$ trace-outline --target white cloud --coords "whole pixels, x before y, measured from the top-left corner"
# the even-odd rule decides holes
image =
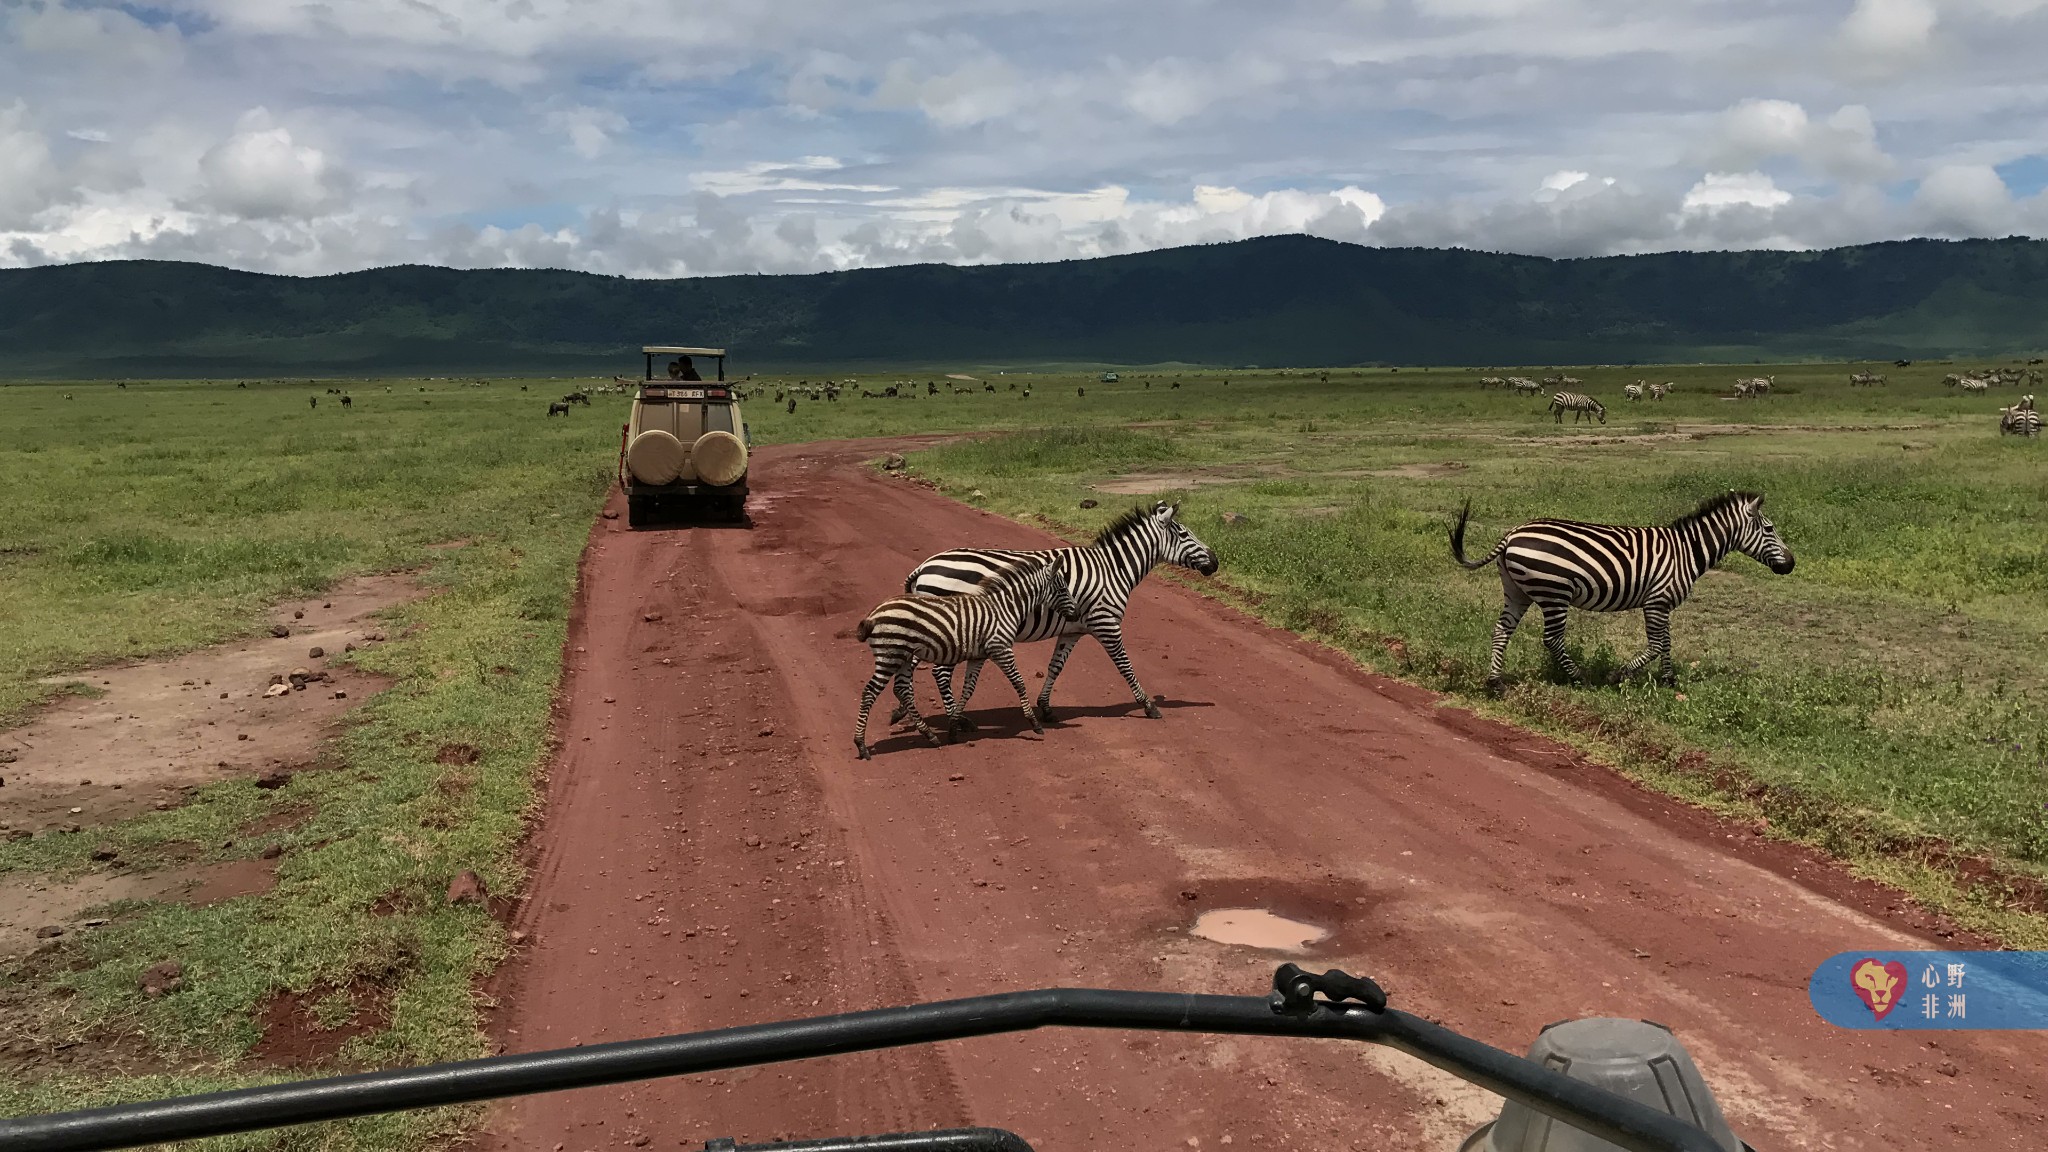
[[[1893,174],[1895,165],[1876,143],[1876,122],[1867,106],[1845,104],[1824,121],[1814,122],[1801,104],[1777,99],[1747,99],[1723,112],[1719,132],[1707,162],[1716,166],[1738,168],[1779,157],[1793,157],[1817,173],[1831,179],[1860,183],[1881,180]]]
[[[1854,7],[1841,25],[1840,34],[1844,47],[1881,63],[1890,63],[1912,58],[1924,52],[1929,46],[1938,18],[1933,0],[1856,0]]]
[[[1953,165],[1936,169],[1920,181],[1914,197],[1914,206],[1921,210],[1926,226],[1935,234],[1957,236],[1997,235],[2013,223],[2012,212],[2013,206],[2007,187],[1994,169],[1981,165]]]
[[[1292,0],[1161,8],[1131,0],[899,0],[859,12],[822,0],[321,0],[174,0],[175,21],[98,0],[0,0],[0,263],[151,255],[317,273],[406,259],[485,265],[543,262],[633,275],[826,269],[911,260],[1053,259],[1293,231],[1385,244],[1436,243],[1564,256],[1722,246],[1799,246],[2048,227],[2048,202],[1986,168],[2048,155],[2048,84],[2032,80],[2048,29],[2048,0],[1863,0],[1804,6],[1776,0],[1356,0],[1337,6]],[[1921,176],[1919,194],[1902,200],[1878,187]]]
[[[1778,188],[1770,177],[1760,172],[1742,173],[1708,173],[1687,192],[1680,205],[1681,212],[1717,212],[1731,207],[1742,206],[1770,210],[1791,202],[1792,194]]]
[[[245,114],[234,135],[205,152],[198,160],[205,204],[230,216],[247,220],[302,218],[331,214],[342,206],[353,182],[350,175],[333,164],[321,150],[296,144],[288,128],[272,125],[268,112],[260,107]]]

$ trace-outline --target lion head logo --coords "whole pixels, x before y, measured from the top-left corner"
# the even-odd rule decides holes
[[[1897,1006],[1901,989],[1906,986],[1908,976],[1904,965],[1898,961],[1881,962],[1874,958],[1865,958],[1855,963],[1850,972],[1852,985],[1858,997],[1873,1013],[1875,1019],[1881,1021]]]

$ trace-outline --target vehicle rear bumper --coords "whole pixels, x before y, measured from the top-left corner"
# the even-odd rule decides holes
[[[695,483],[680,483],[665,485],[652,485],[629,482],[624,486],[624,492],[629,498],[646,499],[692,499],[702,497],[733,497],[748,495],[747,477],[743,477],[732,485],[723,486]]]

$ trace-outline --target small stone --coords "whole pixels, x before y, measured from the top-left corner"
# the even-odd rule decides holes
[[[250,739],[249,735],[245,733],[239,733],[236,738],[241,741],[245,741]]]
[[[757,849],[762,847],[763,842],[760,837],[751,835],[744,838],[743,842],[747,847]]]
[[[508,939],[511,944],[517,945],[526,942],[529,937],[527,932],[520,930],[514,930],[509,934]]]
[[[309,649],[308,656],[309,659],[319,659],[325,656],[324,647],[314,646]]]
[[[337,689],[333,693],[333,699],[345,699],[349,696],[346,690]]]
[[[322,607],[326,609],[331,609],[333,606],[331,602],[323,602]]]
[[[0,764],[8,764],[16,762],[18,755],[16,752],[10,749],[0,749]]]
[[[346,653],[356,651],[356,645],[352,642],[345,642],[343,651]]]
[[[226,691],[219,694],[219,699],[228,699],[229,695]]]
[[[169,801],[159,800],[154,803],[153,808],[157,811],[171,811],[172,805]]]
[[[1224,512],[1221,517],[1222,522],[1226,524],[1239,524],[1247,522],[1247,518],[1239,513],[1233,512]]]
[[[291,773],[280,768],[271,768],[256,778],[255,784],[259,789],[268,790],[280,789],[291,781]]]
[[[1954,1077],[1958,1075],[1960,1070],[1958,1066],[1952,1061],[1944,1060],[1936,1069],[1940,1074],[1950,1077]]]
[[[634,1136],[629,1143],[635,1147],[646,1147],[650,1142],[650,1138],[644,1134]]]
[[[259,858],[266,860],[273,860],[278,858],[282,855],[283,849],[281,845],[273,844],[263,849],[259,854]]]
[[[293,687],[288,684],[280,683],[271,685],[263,693],[264,698],[273,698],[289,694]],[[244,735],[241,739],[248,739]]]
[[[18,828],[16,829],[10,829],[6,834],[7,841],[22,841],[31,839],[34,833],[28,829]]]
[[[293,619],[303,619],[304,614],[303,610],[295,610],[293,614]]]
[[[119,855],[117,847],[106,844],[102,844],[95,847],[89,854],[89,859],[98,862],[112,861]]]
[[[139,982],[140,989],[147,998],[154,999],[181,990],[183,986],[183,970],[181,962],[174,960],[167,960],[151,966],[142,973]]]
[[[61,926],[53,925],[46,925],[37,929],[35,934],[38,939],[54,939],[62,936],[65,930]]]
[[[487,894],[484,884],[474,871],[466,869],[456,875],[447,888],[445,898],[448,904],[482,904],[486,898]]]
[[[89,928],[96,928],[103,927],[111,923],[111,920],[106,918],[92,918],[83,922],[83,926]]]
[[[757,735],[761,737],[768,737],[774,735],[774,728],[771,726],[764,726],[758,730]]]
[[[293,668],[287,675],[288,680],[295,681],[310,679],[312,675],[312,671],[305,667],[299,666]]]
[[[642,615],[643,622],[660,622],[663,618],[663,614],[659,612],[649,612]]]
[[[1183,899],[1192,901],[1199,898],[1199,890],[1189,889],[1187,890],[1182,890],[1181,895]]]
[[[948,776],[948,781],[957,782],[964,781],[965,775],[961,773],[953,773]]]
[[[276,638],[284,638],[290,636],[290,631],[289,627],[283,624],[275,624],[270,630],[272,636]]]
[[[610,520],[614,520],[618,518],[619,513],[615,510],[607,509],[601,513],[603,519]],[[557,1145],[558,1150],[561,1146]]]
[[[1098,506],[1098,501],[1092,499],[1082,499],[1079,503],[1079,507],[1083,509],[1092,509]]]

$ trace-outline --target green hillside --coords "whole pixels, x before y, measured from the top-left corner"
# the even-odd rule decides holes
[[[437,372],[605,373],[630,369],[639,343],[683,340],[732,346],[738,371],[838,364],[1206,363],[1211,364],[1521,364],[1649,361],[1913,358],[2021,353],[2048,347],[2048,242],[1914,240],[1816,252],[1675,253],[1565,261],[1462,250],[1373,248],[1292,235],[1081,261],[974,267],[924,265],[808,275],[639,280],[554,270],[458,270],[410,265],[316,278],[261,275],[190,263],[130,261],[0,270],[0,376],[159,376]]]

